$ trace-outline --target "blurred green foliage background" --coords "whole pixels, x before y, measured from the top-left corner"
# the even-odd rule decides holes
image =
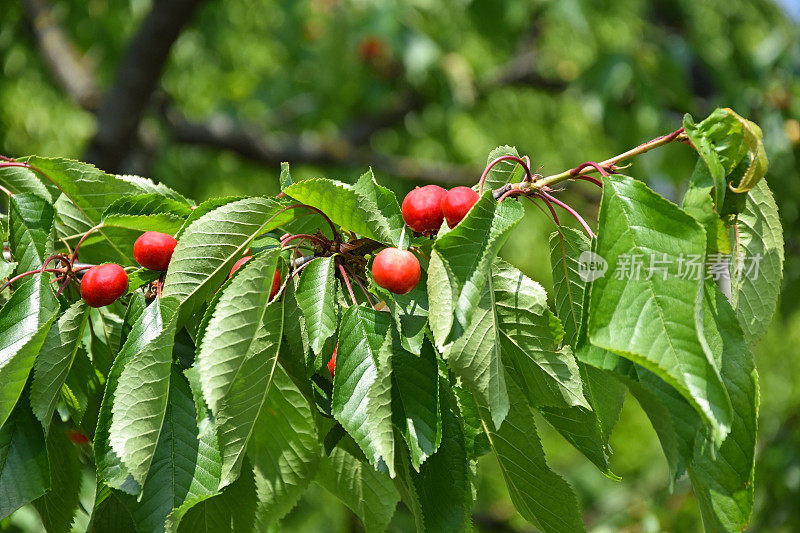
[[[729,107],[762,126],[771,166],[767,177],[779,204],[788,245],[783,299],[771,332],[756,349],[762,389],[755,511],[749,531],[800,531],[800,205],[800,37],[795,0],[784,0],[783,7],[769,0],[575,0],[494,2],[471,0],[233,0],[202,3],[173,46],[137,133],[115,171],[137,173],[157,179],[200,201],[210,196],[277,193],[280,160],[290,160],[294,177],[326,176],[350,181],[372,163],[378,177],[401,197],[414,186],[433,180],[466,184],[477,180],[488,152],[500,143],[514,145],[545,173],[554,173],[589,159],[599,160],[679,127],[684,112],[702,118],[717,106]],[[96,110],[103,91],[112,85],[129,43],[153,5],[149,0],[61,0],[51,2],[2,0],[0,12],[0,153],[10,156],[33,154],[86,158],[86,148],[97,128]],[[698,531],[703,526],[687,480],[670,490],[666,465],[654,433],[636,402],[629,398],[611,442],[616,453],[612,463],[622,482],[607,479],[554,433],[542,432],[550,462],[574,485],[582,500],[589,531]],[[697,156],[681,144],[637,158],[627,173],[644,180],[669,199],[679,200]],[[498,468],[490,457],[481,464],[474,524],[479,531],[530,531],[511,506]],[[534,208],[504,249],[505,256],[550,289],[547,239],[553,224]],[[358,521],[332,496],[315,485],[284,523],[284,531],[358,531]],[[84,76],[91,89],[84,100],[70,97],[43,54],[40,39],[50,25],[60,28],[79,67],[69,75]],[[587,183],[573,183],[563,194],[587,216],[595,216],[599,194]],[[34,512],[26,508],[0,526],[0,530],[38,529]],[[391,527],[397,532],[412,529],[411,516],[400,509]]]

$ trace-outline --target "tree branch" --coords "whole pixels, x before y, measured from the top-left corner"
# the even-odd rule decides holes
[[[412,181],[446,184],[461,184],[475,181],[480,174],[480,169],[466,166],[458,166],[435,163],[421,163],[409,158],[390,156],[359,147],[341,138],[329,140],[320,137],[302,136],[261,136],[254,127],[241,125],[226,117],[215,117],[205,122],[189,121],[174,109],[165,109],[162,114],[175,141],[179,143],[201,146],[233,152],[244,158],[266,166],[274,167],[285,161],[321,165],[373,166],[382,171]]]
[[[111,173],[121,170],[124,160],[136,138],[139,125],[153,93],[157,88],[172,46],[193,15],[202,0],[158,0],[153,2],[151,10],[130,42],[116,73],[114,82],[98,111],[98,128],[87,149],[84,159]]]
[[[22,4],[44,59],[54,76],[56,81],[73,101],[81,107],[87,110],[94,110],[99,103],[100,93],[95,80],[93,70],[81,56],[79,52],[70,39],[54,19],[49,5],[42,0],[23,0]]]

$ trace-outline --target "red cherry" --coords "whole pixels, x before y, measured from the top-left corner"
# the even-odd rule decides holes
[[[472,207],[479,199],[479,195],[472,188],[460,186],[449,190],[441,203],[441,209],[449,227],[454,228],[467,214]]]
[[[332,380],[334,377],[337,351],[338,347],[338,343],[337,343],[334,348],[333,352],[332,357],[328,363],[327,364]]]
[[[385,45],[381,39],[373,36],[368,36],[361,40],[361,41],[358,45],[358,54],[361,59],[366,62],[374,61],[386,55]]]
[[[235,263],[232,268],[229,274],[229,280],[237,270],[248,261],[253,257],[251,256],[244,256]]]
[[[84,275],[81,282],[81,295],[83,299],[89,306],[97,308],[111,304],[126,292],[128,285],[128,277],[123,268],[116,264],[110,263],[94,266],[87,270]]]
[[[85,445],[89,443],[89,439],[83,432],[75,430],[67,430],[66,434],[69,440],[75,444],[80,445]]]
[[[269,299],[273,299],[280,289],[282,280],[279,272],[276,268],[275,272],[272,285],[271,287]],[[232,268],[229,275],[229,280],[238,269],[252,258],[252,256],[244,256],[235,263]]]
[[[413,231],[428,235],[438,231],[444,219],[441,206],[443,200],[447,193],[445,189],[436,185],[428,185],[421,188],[416,188],[408,193],[402,202],[402,215],[405,222]]]
[[[272,300],[278,293],[281,287],[282,280],[278,270],[276,268],[270,292],[270,295],[269,299]]]
[[[177,243],[176,239],[169,234],[152,231],[148,231],[143,234],[135,241],[133,250],[135,260],[142,266],[151,270],[160,271],[166,271]]]
[[[406,294],[416,286],[421,276],[421,270],[419,262],[414,254],[407,250],[401,250],[397,248],[385,248],[378,253],[373,262],[372,271],[373,277],[377,285],[396,294]]]

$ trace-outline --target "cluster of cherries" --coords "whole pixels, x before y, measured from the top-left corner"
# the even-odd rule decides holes
[[[81,295],[84,301],[91,307],[100,307],[109,305],[115,301],[127,291],[129,281],[127,273],[121,266],[113,263],[108,263],[91,267],[86,271],[81,282]],[[177,242],[175,238],[169,234],[152,231],[148,231],[141,235],[134,243],[134,258],[143,267],[154,271],[163,272],[167,270]],[[281,277],[276,268],[270,293],[270,299],[274,298],[280,289]],[[252,257],[246,255],[236,262],[230,271],[229,278],[244,264]]]
[[[436,185],[428,185],[413,190],[407,194],[402,205],[402,215],[405,222],[412,230],[423,235],[431,235],[438,231],[445,219],[451,229],[463,219],[479,197],[473,189],[466,187],[456,187],[448,191]],[[419,262],[412,252],[395,248],[386,248],[377,254],[373,262],[372,273],[377,285],[397,294],[406,294],[416,286],[422,274]],[[91,308],[109,305],[126,293],[128,286],[128,275],[122,267],[112,262],[88,268],[81,282],[81,297]],[[135,241],[133,249],[135,259],[141,266],[154,271],[166,272],[177,242],[172,235],[148,230]],[[281,277],[276,268],[270,293],[270,300],[280,291]],[[252,257],[246,256],[238,260],[233,266],[229,278]]]
[[[84,301],[91,307],[101,307],[112,304],[127,291],[129,281],[127,273],[121,266],[113,263],[107,263],[88,268],[81,281],[81,295]],[[166,271],[177,243],[176,239],[168,234],[152,231],[148,231],[141,235],[134,243],[134,258],[142,266],[151,270],[162,272]]]
[[[405,198],[402,205],[402,215],[405,222],[413,231],[428,236],[435,234],[445,220],[451,229],[463,219],[479,197],[473,189],[466,187],[456,187],[448,191],[435,184],[413,189]],[[385,248],[375,256],[372,268],[373,277],[377,285],[397,294],[407,294],[418,284],[421,274],[420,262],[412,252],[395,248]],[[126,271],[119,264],[107,263],[88,268],[81,282],[81,296],[90,307],[101,307],[109,305],[127,292],[129,281]],[[148,230],[135,241],[133,249],[135,259],[142,267],[159,272],[166,272],[177,243],[176,239],[168,234]],[[270,300],[279,293],[282,279],[279,272],[276,268],[270,292]],[[232,267],[229,278],[253,256],[241,257]],[[337,345],[334,349],[328,368],[333,378],[335,367]]]
[[[407,194],[402,204],[402,215],[405,223],[414,231],[423,235],[433,235],[438,231],[445,220],[450,228],[454,228],[466,215],[479,198],[479,194],[469,187],[456,187],[448,191],[436,185],[427,185],[416,188]],[[421,274],[420,263],[411,251],[394,248],[386,248],[377,254],[373,262],[372,271],[373,277],[377,285],[397,294],[405,294],[411,291],[418,283]]]

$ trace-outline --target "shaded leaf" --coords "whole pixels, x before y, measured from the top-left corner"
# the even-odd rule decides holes
[[[294,506],[316,475],[322,451],[312,410],[307,400],[282,367],[276,366],[272,385],[273,390],[262,407],[247,448],[247,453],[255,470],[255,483],[259,502],[256,517],[258,530],[265,530],[272,524],[286,515]]]
[[[400,497],[390,477],[385,473],[377,471],[368,464],[365,459],[361,460],[355,443],[351,440],[351,446],[334,448],[329,456],[322,459],[316,480],[322,486],[339,499],[359,517],[368,533],[379,533],[385,531],[394,513]]]
[[[532,413],[516,384],[509,380],[511,406],[503,425],[497,430],[492,428],[487,405],[478,403],[484,428],[499,463],[514,506],[525,519],[546,532],[572,532],[585,530],[575,495],[567,482],[549,468],[546,462]]]
[[[121,359],[124,365],[119,373],[118,383],[113,394],[112,413],[108,438],[110,445],[135,480],[141,485],[147,477],[159,441],[168,403],[170,384],[170,371],[175,332],[174,311],[170,303],[157,298],[143,313],[133,328],[114,364]]]
[[[196,357],[204,398],[215,417],[222,460],[221,488],[233,482],[238,476],[245,449],[256,424],[262,406],[270,393],[281,341],[283,321],[283,306],[280,299],[268,301],[278,255],[276,251],[251,259],[224,288],[210,313],[207,325],[203,330]]]
[[[749,191],[743,211],[737,216],[732,233],[734,244],[734,253],[729,262],[731,282],[731,302],[743,331],[748,345],[752,346],[762,338],[772,321],[781,289],[784,256],[783,235],[776,204],[767,184],[764,180]]]
[[[79,300],[70,306],[51,327],[42,345],[35,363],[31,392],[31,407],[47,433],[55,411],[62,387],[66,380],[79,347],[88,315],[88,308],[83,301]]]
[[[28,407],[24,400],[0,428],[0,520],[4,519],[17,509],[43,495],[50,484],[50,475],[44,437],[40,425]]]
[[[43,276],[35,275],[23,280],[0,311],[0,426],[8,419],[22,392],[35,361],[58,311],[58,303],[47,280]]]
[[[391,429],[391,392],[385,381],[379,379],[379,354],[391,325],[391,318],[388,314],[363,306],[352,306],[342,316],[337,356],[331,413],[355,440],[373,466],[384,464],[392,470],[394,466],[392,458],[394,447]],[[380,394],[371,393],[373,387],[380,388]],[[383,358],[388,361],[385,353]]]
[[[336,305],[336,281],[334,277],[335,261],[333,257],[323,257],[312,260],[304,269],[302,274],[299,278],[295,292],[296,303],[302,310],[310,347],[316,355],[320,353],[325,343],[336,331],[337,324]]]

